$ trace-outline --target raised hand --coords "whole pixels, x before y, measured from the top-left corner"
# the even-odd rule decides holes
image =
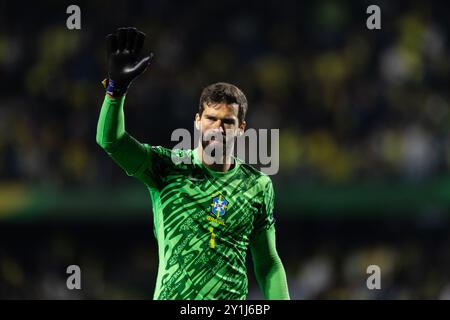
[[[135,28],[119,28],[114,34],[110,34],[106,37],[107,41],[108,78],[108,82],[107,93],[114,96],[120,96],[125,94],[131,83],[134,79],[144,72],[153,59],[154,54],[152,52],[147,56],[140,58],[140,54],[145,40],[145,34]]]

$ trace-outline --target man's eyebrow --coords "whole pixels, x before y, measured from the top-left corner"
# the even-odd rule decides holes
[[[226,117],[222,118],[222,120],[234,121],[238,118],[234,117]]]
[[[226,117],[219,117],[215,115],[207,115],[209,114],[205,115],[206,117],[213,118],[220,118],[222,120],[226,120],[233,121],[237,119],[237,117],[236,116]]]

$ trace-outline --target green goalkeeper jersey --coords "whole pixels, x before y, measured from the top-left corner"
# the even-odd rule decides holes
[[[102,108],[97,129],[97,141],[107,152],[128,174],[141,180],[148,188],[153,206],[154,232],[158,245],[159,264],[154,299],[230,299],[235,300],[246,299],[248,291],[246,256],[249,246],[252,250],[256,275],[266,298],[279,299],[289,299],[284,270],[275,248],[275,231],[273,214],[274,194],[271,178],[234,157],[233,167],[225,172],[214,171],[204,166],[196,150],[172,150],[157,146],[151,146],[139,142],[125,131],[123,109],[124,99],[112,99],[106,96]]]
[[[262,228],[269,228],[274,222],[272,215],[274,199],[273,190],[270,178],[236,159],[233,169],[223,173],[208,169],[199,159],[197,150],[174,151],[161,147],[144,145],[148,155],[147,160],[136,173],[129,173],[142,180],[147,186],[152,199],[154,218],[154,232],[159,246],[159,267],[154,299],[245,299],[247,295],[247,283],[246,254],[252,234]],[[175,164],[177,159],[187,162]]]

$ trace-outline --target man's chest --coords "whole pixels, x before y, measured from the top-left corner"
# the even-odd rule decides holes
[[[256,216],[261,207],[261,203],[255,195],[251,185],[246,181],[235,179],[209,179],[188,175],[169,176],[166,185],[160,192],[162,218],[166,226],[176,226],[181,230],[189,229],[194,232],[215,234],[217,236],[225,237],[241,235],[246,238],[251,233]]]

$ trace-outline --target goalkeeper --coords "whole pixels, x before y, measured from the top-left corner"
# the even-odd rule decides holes
[[[105,81],[106,93],[98,121],[96,141],[125,172],[143,182],[149,190],[153,207],[154,232],[158,245],[159,264],[154,299],[247,299],[248,283],[246,265],[246,255],[249,247],[252,255],[256,279],[266,299],[289,299],[286,275],[276,249],[275,230],[273,214],[274,194],[271,178],[232,156],[235,138],[244,131],[247,102],[245,95],[234,85],[223,83],[212,84],[204,89],[200,98],[199,110],[195,117],[195,123],[202,136],[197,149],[173,151],[162,147],[140,143],[125,130],[124,109],[125,96],[130,83],[143,72],[152,61],[153,54],[140,59],[140,53],[143,46],[145,35],[134,28],[119,28],[116,33],[107,35],[108,77]],[[206,150],[214,146],[225,151],[208,154]],[[190,163],[172,161],[174,153],[181,159],[189,159]],[[224,161],[216,161],[218,156]]]

